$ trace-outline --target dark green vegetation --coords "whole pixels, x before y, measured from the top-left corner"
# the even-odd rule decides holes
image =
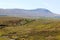
[[[41,19],[43,18],[37,19],[30,19],[22,18],[8,17],[0,17],[0,40],[60,40],[60,19],[43,19],[45,18]]]

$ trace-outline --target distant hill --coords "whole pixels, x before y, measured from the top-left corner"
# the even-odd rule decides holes
[[[31,10],[19,9],[0,9],[0,15],[3,16],[1,15],[7,16],[5,15],[9,16],[22,17],[28,17],[33,18],[46,17],[52,17],[59,16],[55,14],[48,10],[48,9],[39,8],[37,9]]]

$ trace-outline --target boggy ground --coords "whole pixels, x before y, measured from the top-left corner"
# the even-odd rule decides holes
[[[47,19],[43,18],[37,19],[33,19],[23,18],[9,17],[0,17],[0,40],[60,40],[60,19],[48,19],[50,18]]]

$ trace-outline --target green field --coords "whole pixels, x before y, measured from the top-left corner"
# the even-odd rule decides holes
[[[33,19],[23,18],[9,17],[0,17],[0,40],[60,40],[60,19],[47,18],[45,19],[46,18]]]

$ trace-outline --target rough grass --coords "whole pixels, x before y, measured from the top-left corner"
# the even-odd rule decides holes
[[[41,18],[41,19],[26,19],[26,18],[15,18],[15,17],[6,17],[4,18],[4,17],[2,18],[0,17],[0,26],[1,28],[0,28],[0,40],[60,40],[60,19],[43,19]],[[3,26],[3,25],[7,25],[7,26]],[[2,25],[2,26],[1,25]]]

